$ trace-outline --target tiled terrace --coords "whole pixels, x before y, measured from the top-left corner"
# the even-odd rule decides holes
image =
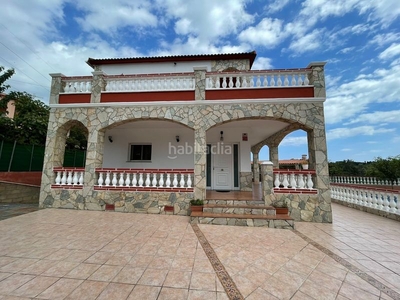
[[[400,227],[398,222],[355,210],[333,203],[334,224],[296,223],[296,231],[265,228],[204,225],[190,225],[187,217],[164,215],[127,214],[106,212],[47,209],[0,221],[0,299],[213,299],[400,299]]]

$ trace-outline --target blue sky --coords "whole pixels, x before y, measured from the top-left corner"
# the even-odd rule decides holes
[[[328,143],[328,156],[330,161],[349,159],[357,161],[366,161],[400,154],[400,0],[372,0],[256,0],[252,1],[240,0],[152,0],[77,0],[14,0],[2,5],[0,13],[0,65],[15,68],[16,73],[9,82],[11,90],[26,91],[48,104],[50,85],[50,73],[62,73],[68,76],[77,75],[89,75],[92,70],[85,62],[88,57],[98,58],[245,52],[256,50],[258,55],[252,69],[289,68],[306,67],[311,61],[326,61],[327,99],[325,103],[326,128]],[[279,149],[281,159],[298,158],[307,151],[306,133],[299,131],[286,136]],[[268,159],[267,149],[263,148],[260,159]]]

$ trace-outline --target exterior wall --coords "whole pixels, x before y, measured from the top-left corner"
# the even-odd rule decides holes
[[[40,187],[41,182],[42,172],[0,172],[0,181],[8,182],[13,183],[18,183],[22,184],[33,185],[39,187]]]
[[[156,193],[148,192],[115,192],[93,191],[90,196],[84,196],[83,190],[69,190],[53,189],[40,204],[41,207],[45,207],[94,210],[105,210],[105,204],[115,204],[115,211],[124,212],[147,213],[159,214],[163,212],[165,206],[174,206],[174,214],[181,215],[189,215],[189,203],[193,198],[193,193],[174,193],[160,192]]]
[[[242,60],[238,59],[236,60],[216,60],[212,61],[211,66],[211,71],[223,71],[229,68],[234,68],[238,70],[245,71],[251,70],[250,69],[250,64],[249,60]]]
[[[40,189],[38,186],[34,186],[12,183],[0,182],[0,203],[39,203],[39,199]]]
[[[126,64],[122,64],[102,65],[101,68],[102,71],[109,75],[115,75],[126,74],[124,75],[133,74],[146,74],[169,73],[174,73],[193,72],[193,67],[206,67],[207,71],[211,71],[211,65],[212,65],[211,61],[199,61],[177,62],[175,65],[174,62],[166,62],[148,63]]]
[[[165,128],[152,128],[146,128],[146,126],[152,127],[153,121],[142,121],[138,127],[133,121],[131,128],[115,128],[105,131],[105,137],[103,167],[106,168],[177,168],[194,169],[193,153],[194,135],[193,130],[181,125],[178,125],[168,129],[170,122],[157,122],[164,123]],[[152,144],[152,162],[128,162],[129,143],[136,144]],[[112,136],[113,142],[109,143],[108,136]],[[176,135],[180,136],[180,141],[176,142]],[[182,153],[180,150],[184,150],[186,145],[187,151]]]
[[[51,190],[50,186],[54,179],[53,167],[61,166],[63,151],[63,136],[67,131],[64,125],[72,119],[80,122],[89,130],[87,159],[85,169],[85,183],[82,191],[68,191],[77,195],[74,206],[81,209],[89,209],[101,207],[102,197],[115,192],[99,192],[92,190],[96,180],[94,169],[102,167],[105,142],[105,132],[110,128],[138,119],[170,120],[194,130],[194,166],[195,172],[193,185],[195,194],[189,193],[176,203],[183,203],[190,197],[204,199],[206,188],[205,170],[206,160],[206,132],[211,128],[215,128],[225,122],[246,119],[261,119],[278,120],[290,123],[297,123],[309,131],[309,150],[316,154],[310,157],[310,168],[317,167],[316,186],[320,193],[314,196],[290,195],[277,195],[281,197],[286,197],[294,203],[292,207],[298,211],[301,219],[306,221],[327,222],[331,221],[329,182],[325,132],[322,102],[292,103],[254,103],[248,101],[239,103],[213,104],[212,102],[193,104],[158,105],[102,107],[98,106],[76,108],[72,107],[52,108],[49,123],[40,200],[40,207],[52,207],[61,201],[61,196],[64,191]],[[147,201],[152,201],[153,193]],[[252,172],[249,163],[248,172]],[[311,200],[302,199],[306,197]]]

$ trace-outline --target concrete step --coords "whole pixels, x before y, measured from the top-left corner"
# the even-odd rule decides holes
[[[294,219],[287,215],[256,215],[242,214],[220,213],[202,212],[192,212],[190,216],[190,222],[193,224],[202,224],[225,225],[239,226],[258,227],[264,227],[284,229],[294,229]]]
[[[206,199],[204,202],[204,204],[220,205],[229,206],[240,206],[244,205],[255,206],[265,206],[265,204],[263,200],[248,200],[230,199]]]
[[[203,208],[203,212],[216,213],[224,213],[239,214],[262,215],[275,215],[276,213],[275,208],[271,206],[251,205],[232,205],[210,204],[205,204]]]

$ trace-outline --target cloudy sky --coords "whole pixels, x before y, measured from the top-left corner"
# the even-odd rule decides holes
[[[329,161],[348,159],[359,161],[373,160],[377,156],[384,157],[400,155],[400,0],[394,0],[238,0],[77,0],[13,0],[3,4],[0,13],[0,65],[17,70],[9,82],[12,90],[29,92],[47,104],[51,80],[48,73],[62,73],[68,76],[77,75],[90,75],[92,70],[85,62],[88,57],[100,58],[245,52],[256,50],[258,55],[252,69],[289,68],[304,68],[312,61],[326,61],[327,98],[325,108]],[[280,147],[280,159],[296,158],[307,152],[305,132],[299,131],[287,136]],[[267,149],[262,149],[261,159],[268,159]]]

